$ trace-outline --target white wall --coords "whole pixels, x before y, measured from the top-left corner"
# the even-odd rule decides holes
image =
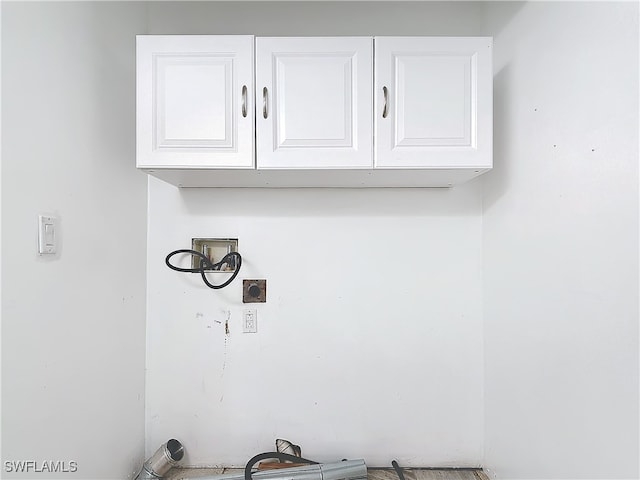
[[[3,478],[130,478],[144,456],[144,397],[146,177],[135,170],[135,35],[145,28],[144,8],[135,4],[2,2],[2,248],[2,442]],[[59,253],[51,259],[37,256],[37,214],[51,213],[60,217]],[[77,461],[78,471],[74,474],[8,474],[3,461],[50,461]]]
[[[480,276],[481,226],[478,186],[446,191],[257,190],[199,189],[182,191],[153,179],[150,184],[148,343],[147,347],[147,452],[174,434],[187,446],[189,464],[244,464],[255,453],[272,450],[275,438],[285,437],[301,444],[309,457],[324,460],[364,457],[370,465],[388,465],[394,456],[407,465],[480,465],[482,450],[482,376]],[[258,307],[258,334],[241,334],[241,283],[237,281],[222,291],[209,290],[196,275],[173,272],[164,265],[164,257],[174,249],[189,247],[191,237],[237,237],[244,260],[240,278],[267,278],[268,301]],[[229,317],[229,335],[224,331]]]
[[[235,34],[303,36],[320,35],[471,35],[479,34],[483,9],[480,1],[430,1],[424,2],[386,1],[301,1],[257,1],[199,2],[161,1],[148,3],[148,22],[149,34]]]
[[[478,466],[482,460],[482,446],[481,193],[479,182],[450,190],[254,190],[228,189],[182,190],[150,178],[149,191],[147,377],[147,454],[172,435],[185,443],[188,465],[243,465],[255,453],[273,449],[274,439],[280,436],[301,444],[307,457],[322,460],[364,457],[369,465],[389,465],[394,456],[404,465]],[[479,32],[481,8],[477,3],[286,3],[194,4],[165,3],[149,5],[150,33],[242,33],[290,35],[442,34],[475,36]],[[208,290],[196,275],[173,272],[164,265],[164,257],[174,249],[189,247],[192,236],[237,237],[245,262],[239,278],[267,278],[268,303],[258,306],[259,333],[241,334],[240,316],[242,309],[239,280],[223,291]],[[229,335],[223,328],[229,315]]]
[[[638,86],[638,4],[533,2],[525,5],[497,2],[487,8],[487,33],[494,35],[495,51],[495,169],[484,177],[484,305],[486,436],[486,465],[499,479],[639,478],[638,461]]]

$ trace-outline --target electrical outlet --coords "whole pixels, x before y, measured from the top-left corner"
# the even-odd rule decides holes
[[[244,309],[242,319],[243,317],[243,333],[257,333],[257,309]]]

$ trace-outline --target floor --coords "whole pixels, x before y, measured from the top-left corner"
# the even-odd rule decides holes
[[[481,469],[441,469],[419,468],[407,468],[402,470],[406,480],[490,480]],[[216,475],[242,473],[242,469],[220,469],[202,468],[198,469],[178,468],[172,468],[163,478],[163,480],[178,480],[195,479]],[[368,468],[368,480],[399,480],[397,475],[392,468]]]
[[[407,468],[402,470],[406,480],[490,480],[481,469],[413,469]],[[398,480],[398,476],[394,470],[390,468],[377,468],[375,469],[368,469],[368,480]]]

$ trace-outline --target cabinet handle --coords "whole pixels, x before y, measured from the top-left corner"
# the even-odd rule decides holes
[[[383,86],[383,94],[384,100],[382,116],[383,118],[387,118],[388,112],[388,90],[386,86]]]
[[[268,100],[268,92],[267,87],[263,87],[263,118],[267,120],[268,114],[268,106],[267,108]]]
[[[245,117],[247,116],[247,89],[246,85],[243,85],[242,90],[242,116]]]

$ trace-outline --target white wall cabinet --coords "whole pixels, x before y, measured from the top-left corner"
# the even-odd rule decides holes
[[[254,77],[253,58],[254,36],[137,36],[137,167],[145,168],[254,168],[254,128],[253,83]]]
[[[490,168],[492,164],[492,44],[491,38],[475,37],[376,37],[375,51],[376,117],[376,168]]]
[[[320,168],[373,168],[373,111],[372,107],[373,41],[372,37],[322,37],[294,38],[258,37],[256,41],[256,97],[261,99],[261,107],[257,117],[257,168],[315,169]]]
[[[210,36],[139,36],[137,40],[137,167],[178,186],[315,187],[396,187],[451,186],[483,173],[492,167],[492,39],[483,37],[296,37]]]

